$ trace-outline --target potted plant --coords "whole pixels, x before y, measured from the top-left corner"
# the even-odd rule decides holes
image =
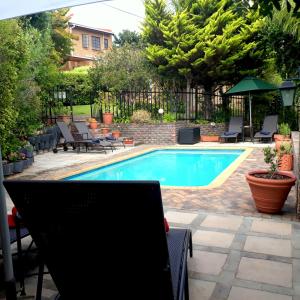
[[[276,146],[276,150],[279,151],[280,146],[283,140],[284,141],[291,141],[290,135],[291,133],[291,131],[288,123],[281,123],[279,126],[278,130],[278,134],[275,134],[274,137],[275,142]]]
[[[278,171],[279,166],[281,157],[276,150],[269,147],[263,149],[264,155],[264,161],[270,166],[268,170],[257,170],[251,171],[246,175],[246,179],[250,187],[251,192],[257,209],[261,212],[266,213],[276,213],[280,212],[290,191],[292,186],[295,184],[296,178],[294,175],[286,172]]]
[[[220,137],[218,135],[211,133],[210,133],[206,135],[201,135],[201,141],[204,142],[219,142]]]
[[[3,170],[3,174],[4,176],[8,176],[13,174],[13,163],[6,160],[3,160],[2,164]]]
[[[282,142],[282,144],[280,146],[280,157],[279,170],[282,171],[291,171],[293,168],[293,153],[292,144],[289,142]]]
[[[16,152],[11,152],[8,156],[8,160],[13,163],[13,172],[16,173],[21,173],[23,171],[24,167],[24,163],[21,156],[20,157],[20,153]]]
[[[113,112],[116,105],[116,96],[110,93],[100,92],[99,96],[100,100],[100,104],[103,112],[102,115],[103,119],[103,123],[106,125],[109,125],[113,123]]]
[[[57,121],[62,121],[68,124],[70,123],[71,119],[70,111],[69,108],[65,106],[61,103],[60,103],[53,109],[56,116]]]
[[[126,138],[123,139],[123,144],[127,146],[133,146],[134,144],[134,139],[130,137]]]
[[[98,127],[98,123],[96,119],[94,118],[90,118],[88,119],[89,125],[89,127],[92,129],[97,129]]]
[[[112,132],[112,136],[117,139],[118,138],[122,135],[121,134],[120,130],[113,130]]]

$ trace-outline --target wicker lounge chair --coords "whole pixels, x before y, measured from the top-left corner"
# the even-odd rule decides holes
[[[263,123],[262,130],[258,132],[254,135],[254,139],[264,140],[268,140],[269,139],[271,143],[274,133],[276,133],[278,128],[278,115],[268,115],[270,116],[266,116]]]
[[[97,137],[93,136],[91,132],[85,122],[79,121],[75,121],[74,124],[78,132],[79,133],[85,138],[92,140],[94,142],[109,142],[115,147],[120,145],[124,147],[125,149],[125,146],[123,142],[123,138],[115,138],[111,136],[107,137]]]
[[[68,145],[72,146],[75,151],[76,148],[78,153],[79,152],[82,145],[85,147],[86,151],[90,148],[89,147],[98,149],[101,151],[106,152],[105,149],[110,148],[113,152],[113,147],[111,143],[106,141],[95,142],[92,140],[85,138],[80,134],[75,134],[73,135],[69,129],[66,123],[62,122],[57,122],[57,125],[64,139],[64,141],[62,144],[64,151],[68,151]],[[57,152],[57,145],[53,152]]]
[[[225,141],[228,139],[235,139],[236,143],[238,141],[238,137],[243,134],[243,117],[231,117],[229,124],[228,131],[224,132],[220,137],[221,139]]]
[[[38,181],[6,180],[4,184],[13,201],[17,207],[25,223],[28,227],[54,281],[62,299],[100,299],[104,298],[115,299],[177,300],[188,299],[188,281],[187,264],[188,248],[192,256],[192,244],[191,231],[187,229],[174,229],[166,233],[165,228],[162,202],[159,181]]]

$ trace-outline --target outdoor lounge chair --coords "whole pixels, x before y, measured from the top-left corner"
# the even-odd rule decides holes
[[[229,124],[228,131],[225,132],[219,137],[225,141],[228,139],[230,139],[234,138],[236,142],[237,142],[239,135],[242,135],[243,133],[243,117],[231,117]]]
[[[78,153],[80,151],[80,147],[81,145],[85,146],[86,151],[87,151],[89,147],[100,149],[100,151],[102,151],[106,152],[104,148],[110,148],[113,152],[113,147],[111,143],[105,141],[95,142],[89,139],[84,138],[81,134],[72,134],[67,125],[65,122],[57,122],[57,125],[64,139],[64,141],[62,144],[64,150],[67,151],[68,149],[68,145],[72,146],[75,151],[76,148]],[[56,148],[53,150],[56,154],[57,150],[57,145]]]
[[[100,142],[104,141],[109,142],[115,147],[119,145],[122,145],[125,149],[125,146],[123,142],[123,138],[119,138],[117,139],[111,136],[112,137],[102,137],[104,138],[97,137],[99,138],[94,137],[88,127],[85,122],[79,121],[75,121],[74,124],[79,134],[82,134],[83,137],[91,140],[95,142]]]
[[[192,244],[191,231],[187,229],[171,229],[167,234],[165,229],[163,208],[159,181],[41,181],[5,180],[4,184],[30,232],[60,294],[60,299],[118,299],[175,300],[188,299],[188,280],[187,263],[188,247],[192,257]]]
[[[261,139],[259,140],[266,139],[270,139],[270,142],[272,142],[273,135],[277,132],[278,122],[278,115],[268,115],[270,116],[266,116],[263,123],[262,130],[258,132],[254,135],[254,139]]]

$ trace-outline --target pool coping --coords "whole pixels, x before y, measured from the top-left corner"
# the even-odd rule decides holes
[[[212,189],[221,186],[230,176],[238,167],[249,155],[254,149],[250,147],[225,147],[216,146],[198,147],[177,145],[175,146],[160,146],[152,147],[133,153],[128,154],[124,156],[112,159],[106,162],[102,162],[98,164],[92,166],[86,167],[80,170],[66,172],[62,175],[56,176],[55,175],[54,180],[59,180],[86,172],[90,171],[116,163],[139,156],[155,150],[181,149],[194,150],[243,150],[244,152],[240,154],[238,158],[233,162],[214,179],[209,185],[196,187],[194,186],[167,186],[161,185],[161,189],[182,190],[199,190]]]

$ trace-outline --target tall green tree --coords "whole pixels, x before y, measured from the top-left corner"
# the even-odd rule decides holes
[[[270,55],[274,60],[274,64],[276,71],[280,74],[282,78],[292,77],[296,75],[296,71],[300,64],[300,19],[295,17],[293,13],[288,11],[283,0],[283,2],[281,10],[274,10],[272,16],[266,18],[266,23],[263,29],[262,40]]]
[[[188,1],[181,0],[169,22],[162,22],[158,25],[162,35],[163,41],[156,42],[147,38],[150,34],[144,35],[148,42],[146,50],[147,58],[157,67],[159,72],[170,75],[176,74],[186,79],[188,91],[191,85],[201,85],[207,93],[211,93],[217,85],[236,81],[247,75],[258,75],[263,68],[264,56],[263,48],[258,38],[264,21],[259,16],[257,11],[249,9],[240,2],[227,0],[206,0]],[[208,95],[206,99],[207,112],[208,116],[211,106],[211,99]],[[150,19],[153,14],[146,16]]]
[[[135,31],[125,30],[124,30],[117,35],[119,36],[115,36],[114,45],[114,46],[119,47],[121,47],[125,45],[125,44],[129,44],[137,47],[141,46],[141,38],[140,34]]]
[[[0,66],[0,121],[0,144],[2,148],[2,155],[5,156],[11,149],[14,140],[15,140],[13,132],[18,114],[14,106],[14,101],[16,93],[16,86],[18,82],[18,75],[23,66],[24,54],[24,48],[26,48],[26,44],[23,37],[23,32],[16,20],[6,20],[0,22]]]
[[[41,33],[50,33],[51,38],[53,43],[53,50],[52,55],[60,64],[64,63],[67,57],[71,53],[73,41],[71,40],[75,39],[75,36],[71,34],[68,28],[68,24],[71,18],[68,7],[63,9],[60,9],[49,12],[44,12],[31,15],[20,18],[23,24],[23,28],[28,28],[32,27],[37,29]]]
[[[94,90],[98,90],[102,88],[119,91],[122,90],[140,90],[147,89],[151,82],[151,69],[142,50],[126,43],[125,46],[118,48],[114,48],[104,56],[99,58],[94,67],[90,69],[90,75]]]

